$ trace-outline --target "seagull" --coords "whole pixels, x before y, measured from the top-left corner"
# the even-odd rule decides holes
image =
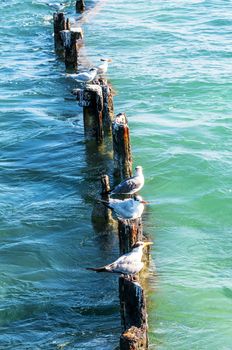
[[[101,58],[100,60],[104,62],[97,67],[98,69],[98,74],[105,74],[107,72],[108,68],[108,63],[112,62],[112,60],[111,59],[107,59]]]
[[[144,265],[143,261],[142,263],[143,248],[154,243],[150,242],[147,242],[137,241],[132,247],[132,251],[119,257],[117,260],[110,264],[97,268],[87,268],[87,270],[91,270],[97,272],[104,272],[117,273],[129,276],[134,275],[140,272]]]
[[[119,194],[133,194],[137,192],[143,187],[144,183],[144,179],[142,166],[137,166],[135,169],[135,174],[134,176],[124,180],[112,190],[110,191],[109,192],[110,195]]]
[[[100,200],[101,203],[112,210],[116,215],[119,220],[128,220],[135,219],[141,217],[142,214],[144,209],[144,204],[146,204],[149,202],[144,201],[142,197],[138,195],[133,198],[125,199],[126,200],[115,199],[111,199],[110,197],[109,201]]]
[[[64,10],[64,9],[66,5],[65,3],[46,3],[47,5],[53,9],[58,12]]]
[[[91,68],[89,71],[83,72],[76,74],[67,74],[67,76],[72,78],[74,79],[78,82],[87,83],[92,81],[96,77],[98,69],[96,68]]]

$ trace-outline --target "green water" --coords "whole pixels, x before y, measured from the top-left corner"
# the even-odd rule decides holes
[[[150,349],[167,350],[232,350],[231,319],[232,306],[231,219],[231,132],[232,88],[231,79],[232,38],[232,7],[229,1],[119,1],[100,1],[96,13],[91,11],[83,25],[85,40],[85,51],[90,61],[97,65],[100,56],[112,57],[113,61],[107,74],[117,94],[114,99],[116,113],[126,112],[130,123],[134,165],[143,165],[146,181],[141,193],[145,199],[151,202],[144,215],[144,231],[154,239],[149,287],[147,291],[149,322]],[[2,13],[0,71],[1,86],[0,153],[0,349],[84,349],[112,350],[117,348],[120,331],[120,322],[118,310],[117,278],[87,272],[82,268],[90,264],[97,267],[118,257],[118,241],[115,232],[106,233],[92,225],[91,214],[99,190],[98,176],[103,172],[109,172],[112,165],[108,151],[103,148],[101,154],[86,145],[83,133],[82,112],[69,93],[76,83],[64,77],[64,64],[55,58],[53,47],[51,9],[38,1],[1,0]],[[69,17],[74,17],[74,2],[70,2],[66,10]]]

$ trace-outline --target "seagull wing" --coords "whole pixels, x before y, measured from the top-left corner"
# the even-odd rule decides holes
[[[141,186],[140,179],[138,176],[135,176],[125,180],[115,187],[111,192],[113,194],[122,194],[131,193],[135,193],[140,186]]]
[[[84,73],[80,73],[76,75],[75,80],[80,81],[86,81],[90,79],[91,77],[89,73],[87,72],[82,72]]]
[[[134,199],[127,199],[123,201],[118,202],[120,203],[114,203],[114,208],[113,208],[117,216],[123,219],[130,219],[133,217],[134,213]]]
[[[143,265],[143,263],[139,260],[135,258],[137,258],[137,254],[135,254],[132,252],[130,252],[120,257],[114,262],[106,266],[105,267],[107,271],[108,271],[125,274],[128,275],[134,274],[138,272],[142,269]]]
[[[108,201],[101,199],[98,200],[98,202],[100,202],[107,207],[113,210],[115,210],[115,209],[119,204],[120,206],[120,202],[124,202],[122,200],[118,199],[111,199],[111,197]]]

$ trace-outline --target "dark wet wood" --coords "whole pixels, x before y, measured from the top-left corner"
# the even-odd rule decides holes
[[[64,13],[60,12],[61,13],[54,13],[53,16],[54,34],[54,44],[56,53],[60,55],[64,55],[64,49],[63,40],[60,32],[64,30],[68,29],[69,23],[68,18],[66,21]]]
[[[124,113],[121,113],[116,116],[112,125],[113,142],[114,160],[114,174],[122,179],[132,176],[132,158],[130,140],[130,133],[129,128],[126,117]]]
[[[77,0],[76,3],[76,11],[77,13],[81,13],[85,11],[85,4],[84,0]]]
[[[143,289],[137,281],[133,281],[128,279],[124,277],[119,277],[119,290],[120,306],[121,320],[122,328],[123,332],[120,338],[120,350],[143,350],[148,349],[147,322],[146,302]]]
[[[81,13],[85,11],[85,4],[84,0],[76,0],[76,11],[77,13]]]
[[[107,175],[102,175],[101,178],[101,183],[102,189],[101,196],[103,200],[108,201],[109,201],[109,196],[108,192],[110,191],[110,185],[109,176]],[[102,204],[102,210],[103,216],[105,220],[108,224],[115,224],[115,222],[112,217],[112,214],[111,209],[107,208],[106,206]]]
[[[101,143],[103,140],[103,122],[102,118],[103,114],[103,102],[102,89],[100,85],[93,84],[89,84],[83,89],[82,100],[80,103],[83,107],[84,127],[85,131],[85,135],[87,140],[95,139],[97,143]]]
[[[63,42],[63,46],[65,51],[65,55],[64,56],[66,69],[68,70],[77,72],[78,68],[78,54],[79,48],[81,45],[83,37],[83,34],[81,28],[74,28],[71,30],[63,30],[61,33],[62,40]]]
[[[112,127],[112,123],[114,119],[114,109],[113,100],[112,89],[109,83],[104,79],[99,79],[100,83],[102,87],[103,101],[103,124],[105,132],[110,133],[111,133]]]
[[[102,175],[101,178],[102,191],[101,196],[102,194],[102,199],[107,200],[109,200],[109,196],[108,192],[110,191],[110,185],[109,176],[107,175]]]
[[[142,221],[141,217],[136,219],[130,220],[123,220],[125,221],[119,220],[118,223],[119,245],[120,247],[120,254],[124,254],[129,252],[131,251],[131,247],[138,241],[142,241],[143,239],[143,230]]]

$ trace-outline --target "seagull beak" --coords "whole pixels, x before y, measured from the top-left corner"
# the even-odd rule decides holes
[[[148,242],[144,242],[144,247],[151,245],[153,245],[153,242],[147,241]]]
[[[149,202],[147,201],[142,200],[141,203],[145,204],[149,204]]]

